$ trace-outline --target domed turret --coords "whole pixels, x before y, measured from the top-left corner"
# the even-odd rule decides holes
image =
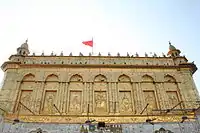
[[[18,55],[29,56],[27,55],[31,52],[29,52],[28,43],[28,38],[25,42],[25,43],[22,44],[21,47],[17,48],[17,53]]]
[[[171,51],[172,50],[176,50],[176,49],[173,45],[172,46],[170,42],[169,45],[169,50]]]
[[[170,41],[169,42],[169,50],[167,54],[169,57],[176,57],[180,56],[181,51],[180,50],[175,48],[176,47],[172,45]]]

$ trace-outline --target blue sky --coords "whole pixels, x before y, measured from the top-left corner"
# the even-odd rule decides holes
[[[87,55],[92,49],[81,44],[82,40],[87,40],[93,37],[95,42],[94,50],[96,53],[101,52],[106,55],[110,51],[113,55],[119,52],[125,55],[127,51],[133,54],[137,52],[142,56],[146,53],[155,52],[159,55],[168,52],[168,42],[170,39],[173,44],[182,51],[182,55],[185,55],[190,62],[194,61],[198,67],[200,63],[200,59],[198,55],[200,47],[200,0],[16,0],[0,0],[0,47],[0,62],[1,64],[8,59],[9,56],[16,53],[16,48],[20,46],[28,37],[29,41],[29,46],[32,53],[41,54],[43,50],[48,56],[53,50],[57,55],[62,51],[67,55],[71,52],[77,54],[81,52]],[[194,76],[197,86],[200,91],[200,73],[199,71],[194,74]],[[0,77],[2,80],[3,74],[1,71]]]

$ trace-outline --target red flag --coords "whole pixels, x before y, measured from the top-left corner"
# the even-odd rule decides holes
[[[82,43],[88,46],[93,47],[93,39],[90,41],[83,41]]]

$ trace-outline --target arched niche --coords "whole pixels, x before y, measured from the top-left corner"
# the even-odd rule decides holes
[[[58,82],[59,80],[58,76],[54,74],[51,74],[47,76],[45,80],[47,82]]]
[[[34,99],[33,92],[36,88],[35,89],[36,85],[35,80],[35,75],[31,73],[24,75],[24,78],[23,76],[22,81],[20,85],[20,90],[19,101],[28,108],[31,109],[32,109],[32,105],[34,104]],[[18,103],[18,108],[16,109],[21,111],[19,111],[20,113],[21,114],[33,114],[25,108],[25,107]]]
[[[168,105],[169,108],[173,107],[181,101],[181,99],[178,89],[179,89],[177,83],[176,84],[176,79],[172,76],[168,74],[164,76],[164,89],[166,90]],[[180,108],[180,106],[175,107],[178,108]]]
[[[104,75],[98,74],[100,75],[95,76],[94,81],[95,82],[106,82],[107,80],[107,79]]]
[[[143,106],[147,106],[145,105],[149,104],[148,109],[149,110],[147,110],[149,114],[151,114],[153,109],[157,109],[158,108],[157,97],[155,90],[155,85],[153,77],[147,74],[146,74],[142,76],[141,88],[143,92],[144,100],[143,98],[144,102]]]
[[[83,80],[82,76],[81,76],[77,74],[74,75],[70,77],[70,82],[83,82]]]
[[[31,73],[28,73],[30,74],[26,74],[23,78],[22,81],[25,82],[30,81],[28,82],[32,81],[35,81],[35,75]]]
[[[70,77],[69,83],[68,90],[67,90],[69,94],[68,98],[67,102],[68,100],[68,110],[67,112],[71,114],[78,114],[82,113],[82,109],[83,97],[83,88],[84,90],[83,77],[81,75],[75,74]]]
[[[57,106],[57,102],[58,92],[57,94],[59,87],[59,79],[58,75],[54,74],[49,74],[45,79],[44,91],[43,100],[42,113],[46,115],[51,115],[57,113],[57,112],[53,105],[56,104]]]
[[[134,109],[133,108],[134,103],[133,102],[133,93],[132,89],[131,78],[128,76],[124,74],[122,76],[121,74],[118,78],[118,82],[117,85],[119,92],[118,98],[119,102],[119,110],[121,114],[126,113],[126,114],[129,113],[133,112]]]
[[[176,83],[176,80],[173,76],[169,75],[165,75],[164,78],[164,82]]]
[[[153,76],[152,78],[150,75],[148,75],[146,74],[142,76],[142,82],[154,82]]]
[[[107,80],[106,76],[105,76],[101,74],[100,74],[94,77],[93,91],[94,89],[94,112],[97,114],[107,114],[108,112],[108,98],[107,100],[108,93],[107,95],[108,85]]]

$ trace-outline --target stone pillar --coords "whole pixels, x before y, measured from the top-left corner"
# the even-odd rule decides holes
[[[181,83],[177,82],[177,89],[178,97],[180,101],[184,101],[183,102],[181,105],[185,108],[193,108],[192,105],[189,104],[195,104],[191,102],[186,102],[189,101],[193,101],[189,98],[186,98],[188,97],[184,95],[184,90],[181,90],[179,89],[183,87]]]
[[[65,83],[64,82],[60,82],[59,85],[58,91],[58,95],[56,96],[58,96],[57,101],[57,107],[61,113],[63,113],[63,109],[64,103],[63,104],[64,98],[64,94],[63,96],[65,89]]]
[[[39,114],[40,105],[41,103],[43,90],[44,82],[38,81],[36,83],[35,90],[34,88],[35,94],[34,96],[35,98],[33,102],[34,102],[33,106],[34,104],[33,108],[34,106],[33,112],[37,114]]]
[[[42,112],[44,101],[45,89],[44,91],[45,87],[45,81],[42,81],[40,86],[40,90],[39,88],[37,95],[38,93],[38,101],[40,104],[39,111],[38,111],[40,115]]]
[[[108,103],[109,110],[109,114],[113,114],[114,113],[113,106],[114,100],[113,102],[112,88],[112,84],[114,83],[109,82],[108,85],[108,97],[109,105]]]
[[[136,105],[137,111],[136,109],[137,114],[139,114],[145,106],[145,103],[142,90],[141,85],[141,83],[136,83],[136,88],[137,96],[136,100],[137,98]]]
[[[17,81],[16,88],[15,92],[14,90],[13,93],[11,93],[12,96],[10,100],[11,100],[10,110],[9,108],[8,112],[13,112],[14,114],[17,110],[17,109],[19,102],[19,98],[20,96],[19,95],[21,94],[20,90],[20,86],[22,82],[23,81]]]
[[[116,112],[114,113],[119,114],[120,113],[119,106],[119,93],[118,84],[116,81],[114,84],[113,82],[113,87],[112,92],[114,104],[116,103],[115,107],[116,109],[115,108]]]
[[[137,95],[136,84],[132,82],[131,84],[132,86],[132,95],[131,95],[133,106],[132,104],[133,108],[133,113],[136,114],[137,112],[137,99],[138,101],[137,97],[139,97]]]
[[[89,93],[88,97],[89,96],[88,100],[89,98],[89,104],[88,102],[89,106],[89,110],[90,114],[93,114],[94,112],[94,107],[93,103],[94,99],[94,93],[93,89],[94,83],[90,82],[92,83],[88,83],[90,84],[89,87],[89,91],[88,95]]]
[[[69,91],[68,86],[69,88],[69,82],[66,82],[65,85],[64,90],[63,103],[63,108],[62,112],[64,112],[64,114],[67,114],[68,110],[69,103],[68,99],[69,101],[69,96],[68,96],[70,92]]]
[[[160,83],[158,84],[157,82],[156,88],[158,96],[158,101],[160,104],[160,109],[167,109],[168,107],[168,97],[166,91],[164,87],[164,83]]]
[[[82,107],[82,111],[83,113],[81,114],[86,115],[87,114],[88,104],[87,100],[88,98],[87,93],[87,89],[88,83],[84,82],[83,95],[83,102],[81,103],[83,103]]]

